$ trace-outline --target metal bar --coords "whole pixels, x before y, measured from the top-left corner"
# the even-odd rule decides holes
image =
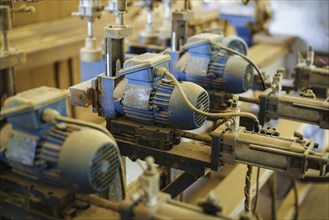
[[[88,21],[87,24],[88,38],[93,38],[93,25],[92,21]]]
[[[256,145],[262,147],[262,148],[266,148],[265,150],[269,148],[274,149],[278,149],[286,151],[289,151],[297,153],[304,153],[304,150],[301,149],[300,151],[293,151],[292,149],[288,149],[282,146],[275,144],[261,143],[263,145],[259,145],[260,143],[260,142],[249,140],[248,140],[245,138],[237,138],[237,142],[240,142],[246,144],[252,145]],[[290,143],[290,140],[286,140],[289,141]],[[283,139],[284,141],[283,137],[281,140]]]
[[[284,150],[279,149],[267,148],[264,147],[259,145],[251,144],[250,145],[250,149],[262,151],[271,153],[275,153],[281,155],[289,157],[289,156],[301,158],[304,158],[304,155],[299,153],[295,153]]]
[[[219,158],[220,154],[220,150],[221,146],[220,141],[220,137],[216,137],[218,138],[214,138],[212,149],[211,156],[211,169],[215,171],[218,171],[219,167],[220,157]]]
[[[171,48],[172,51],[177,51],[177,48],[176,43],[177,45],[176,38],[176,32],[173,31],[172,33]]]
[[[9,49],[9,42],[7,36],[7,32],[3,32],[2,35],[2,48],[0,48],[4,51],[8,51]]]
[[[210,167],[210,161],[209,157],[210,153],[210,148],[206,147],[200,147],[192,143],[180,143],[179,145],[175,145],[170,151],[165,151],[149,147],[142,146],[129,141],[124,140],[120,138],[116,138],[120,151],[121,156],[126,156],[133,160],[138,159],[143,159],[151,154],[154,158],[156,164],[162,165],[189,172],[200,175],[204,174],[205,169]]]
[[[123,12],[117,12],[116,15],[116,24],[117,26],[121,26],[125,25],[124,14]]]
[[[316,111],[325,112],[329,112],[329,109],[327,108],[326,108],[315,106],[304,104],[296,103],[292,103],[292,106],[301,108],[308,109]]]
[[[151,28],[153,24],[153,20],[152,9],[148,9],[147,12],[147,25]]]
[[[195,175],[191,173],[187,172],[184,172],[173,181],[165,187],[162,191],[170,194],[172,198],[175,198],[196,181],[202,176],[198,175]]]
[[[175,130],[175,134],[178,136],[191,139],[201,141],[208,143],[211,143],[212,142],[212,138],[209,136],[208,135],[196,134],[193,133],[180,130]]]

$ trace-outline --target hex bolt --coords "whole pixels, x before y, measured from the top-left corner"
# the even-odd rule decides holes
[[[233,95],[233,100],[231,104],[231,108],[235,108],[233,109],[237,108],[237,106],[239,98],[237,95]]]
[[[152,169],[154,162],[154,158],[150,156],[149,156],[145,158],[145,161],[147,165],[147,169],[150,170]]]
[[[304,138],[303,134],[297,131],[294,132],[294,137],[298,138],[299,140],[303,140]]]

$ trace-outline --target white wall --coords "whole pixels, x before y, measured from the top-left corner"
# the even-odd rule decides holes
[[[329,53],[329,0],[272,0],[271,3],[272,3],[273,17],[272,22],[270,26],[270,33],[275,34],[283,34],[294,35],[299,37],[308,45],[312,46],[314,50]]]

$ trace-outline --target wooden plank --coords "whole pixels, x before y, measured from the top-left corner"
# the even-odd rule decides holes
[[[230,217],[237,218],[244,209],[244,199],[245,199],[244,195],[245,177],[247,170],[247,166],[242,164],[238,164],[226,178],[214,189],[214,193],[221,203],[221,204],[225,204],[225,208],[224,212]],[[260,169],[259,186],[260,189],[263,186],[271,176],[273,173],[273,171],[265,169]],[[253,171],[251,189],[251,197],[255,196],[256,188],[256,170],[254,167]]]
[[[306,220],[310,219],[317,220],[329,219],[329,209],[328,211],[329,203],[329,183],[319,183],[312,185],[312,186],[305,199],[301,205],[299,209],[298,218],[300,220]]]
[[[57,87],[61,89],[67,89],[72,85],[70,73],[70,68],[68,60],[65,60],[55,63],[55,67],[56,81]]]
[[[286,197],[277,210],[277,219],[284,220],[286,220],[293,219],[293,218],[295,211],[295,197],[294,192],[295,191],[291,190],[290,191]],[[309,183],[304,183],[296,182],[297,189],[298,193],[298,204],[300,205],[305,198],[307,194],[311,188],[311,184]]]
[[[278,59],[282,57],[286,56],[290,53],[290,49],[286,46],[280,45],[275,45],[264,43],[260,43],[251,47],[249,51],[248,57],[250,57],[256,65],[260,68],[264,68],[269,65],[273,63]]]
[[[13,27],[17,27],[20,26],[39,22],[44,21],[52,20],[65,17],[71,16],[72,11],[76,11],[78,8],[79,1],[49,1],[45,0],[47,1],[40,1],[36,3],[30,4],[28,5],[31,5],[35,7],[36,11],[37,12],[29,14],[23,13],[16,13],[14,19],[13,23]],[[15,2],[15,8],[17,8],[26,3],[17,2],[16,4]]]
[[[257,43],[263,43],[275,45],[281,45],[289,47],[291,45],[297,40],[297,37],[295,37],[284,35],[267,35],[262,32],[260,33],[256,33],[253,37],[254,42]]]
[[[17,71],[16,78],[16,82],[17,92],[20,92],[29,89],[42,86],[56,87],[55,75],[55,71],[53,66],[51,65],[44,65],[33,69],[23,71],[22,73]]]
[[[98,114],[97,113],[93,113],[91,107],[87,108],[76,107],[72,107],[74,108],[74,116],[75,118],[87,121],[90,121],[99,124],[104,123],[105,119],[105,118],[98,116]]]
[[[29,69],[22,69],[18,71],[16,69],[16,76],[15,80],[16,84],[16,91],[19,92],[20,92],[33,88],[33,84],[32,77],[30,77],[31,73],[31,70]]]
[[[70,60],[71,69],[71,73],[72,81],[73,85],[81,82],[80,67],[80,60],[78,56],[74,57]]]

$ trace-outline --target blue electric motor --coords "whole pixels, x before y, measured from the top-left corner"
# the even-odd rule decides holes
[[[114,139],[107,134],[99,130],[84,126],[76,120],[65,117],[61,120],[69,120],[66,122],[48,122],[44,120],[44,112],[48,110],[54,111],[61,116],[66,116],[66,99],[68,95],[67,91],[46,87],[40,87],[23,92],[7,99],[1,112],[1,117],[6,119],[9,125],[2,130],[0,150],[0,162],[7,164],[12,168],[12,171],[22,176],[39,182],[67,188],[75,192],[84,192],[88,193],[101,192],[107,189],[112,181],[118,173],[119,164],[119,153],[117,145]]]
[[[222,91],[230,93],[241,93],[247,91],[252,86],[254,78],[254,70],[251,64],[240,57],[223,50],[214,49],[213,45],[220,44],[246,55],[248,51],[248,48],[245,42],[240,38],[235,36],[227,37],[215,34],[198,34],[188,39],[181,52],[174,52],[170,51],[166,52],[171,56],[171,61],[170,72],[173,73],[178,80],[183,81],[193,82],[208,90]]]
[[[207,118],[192,111],[186,104],[172,81],[167,79],[163,76],[156,76],[157,68],[163,67],[168,69],[170,57],[168,55],[147,53],[136,56],[126,61],[123,68],[118,72],[116,77],[110,77],[103,75],[99,76],[92,81],[92,92],[88,97],[93,96],[92,101],[88,102],[93,104],[93,110],[101,116],[111,119],[115,119],[121,115],[127,116],[130,120],[145,124],[167,126],[180,129],[187,130],[195,129],[203,125]],[[208,94],[202,87],[190,82],[181,82],[181,86],[191,103],[197,108],[206,112],[209,111],[209,98]],[[82,95],[87,89],[81,84],[70,88],[71,98],[71,104],[86,107],[88,104],[81,99]]]

